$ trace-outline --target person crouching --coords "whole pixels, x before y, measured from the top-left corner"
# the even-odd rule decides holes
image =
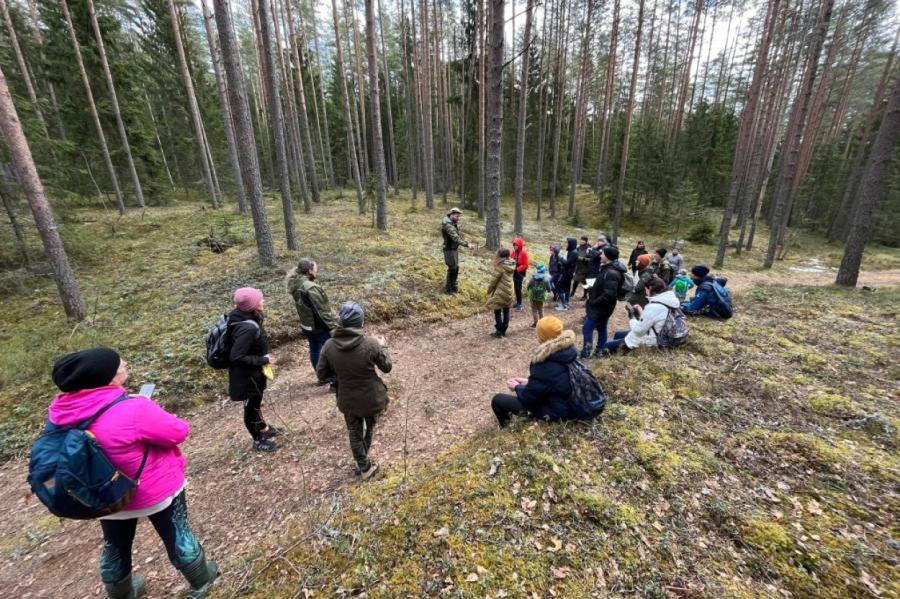
[[[316,369],[318,381],[326,381],[335,377],[337,386],[337,406],[344,416],[349,435],[350,446],[356,465],[356,472],[364,480],[370,479],[378,470],[378,466],[368,457],[376,422],[388,404],[387,388],[376,372],[375,367],[386,374],[392,370],[392,362],[383,336],[366,336],[363,330],[364,320],[364,309],[356,302],[345,302],[339,310],[339,325],[323,347]]]

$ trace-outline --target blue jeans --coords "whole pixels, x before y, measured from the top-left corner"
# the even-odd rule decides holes
[[[583,353],[589,352],[593,342],[593,337],[596,330],[599,334],[597,348],[602,348],[606,342],[608,337],[607,328],[609,317],[601,320],[588,317],[583,326],[583,334],[584,340]]]
[[[309,344],[310,360],[315,371],[318,363],[321,350],[325,343],[330,337],[330,333],[326,330],[321,332],[313,332],[308,336]]]
[[[626,348],[624,338],[628,335],[629,331],[618,331],[613,334],[613,339],[602,346],[602,348],[610,352],[614,352],[618,350],[624,346],[624,349],[628,349]]]

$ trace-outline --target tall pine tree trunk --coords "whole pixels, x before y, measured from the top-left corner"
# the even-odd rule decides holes
[[[495,251],[499,249],[501,242],[500,202],[501,198],[500,164],[501,158],[503,109],[502,102],[502,72],[504,57],[504,0],[490,0],[488,44],[489,52],[489,69],[487,76],[486,102],[488,111],[488,120],[486,133],[488,144],[486,155],[486,184],[488,196],[486,210],[486,245],[488,249]]]
[[[31,207],[36,226],[41,237],[46,255],[54,274],[54,278],[67,316],[79,320],[85,319],[86,310],[80,294],[79,286],[66,254],[51,207],[46,197],[42,183],[38,175],[29,146],[17,114],[5,76],[0,69],[0,130],[8,148],[18,177]]]
[[[388,226],[387,215],[386,182],[386,170],[381,122],[378,72],[375,49],[374,0],[365,0],[366,20],[366,44],[369,80],[369,91],[371,110],[373,152],[376,189],[376,225],[379,230],[386,231]]]
[[[577,186],[581,181],[585,137],[587,101],[592,75],[591,44],[594,1],[588,0],[581,54],[581,65],[576,100],[575,117],[572,148],[572,155],[567,216],[573,217],[575,213],[575,194]]]
[[[116,91],[112,75],[107,58],[105,47],[94,7],[93,0],[87,0],[88,11],[97,43],[101,63],[107,83],[111,104],[117,124],[119,135],[126,157],[134,188],[140,207],[145,207],[144,195],[132,155],[127,133],[119,105]]]
[[[230,14],[228,0],[213,0],[216,21],[226,78],[230,104],[234,121],[236,139],[244,184],[253,219],[257,247],[260,263],[264,266],[272,266],[275,262],[275,253],[271,230],[266,214],[266,207],[263,195],[259,163],[249,104],[239,57],[239,49]]]
[[[430,53],[430,45],[428,41],[428,17],[427,6],[428,0],[419,0],[421,29],[421,55],[422,59],[419,65],[421,71],[420,80],[420,91],[422,111],[422,136],[424,159],[423,164],[425,193],[426,197],[426,207],[430,209],[434,207],[434,165],[431,81],[431,62],[428,58]]]
[[[33,111],[39,122],[45,137],[49,139],[50,137],[45,118],[41,109],[30,70],[23,52],[18,41],[18,38],[5,0],[0,0],[0,12],[2,12],[10,42],[30,100]]]
[[[360,214],[364,214],[365,202],[362,189],[359,163],[356,157],[351,107],[344,69],[343,56],[340,40],[339,15],[336,0],[331,0],[332,6],[334,30],[336,42],[336,65],[346,121],[347,133],[349,145],[347,149],[348,154],[353,155],[350,160],[351,172],[355,183],[358,206]]]
[[[524,217],[523,200],[526,126],[529,66],[533,5],[533,0],[527,0],[526,11],[526,20],[524,36],[524,47],[522,57],[518,112],[516,159],[514,192],[515,196],[515,207],[514,232],[520,235],[523,231],[523,221]]]
[[[324,149],[324,157],[329,187],[335,185],[335,177],[334,173],[329,125],[324,88],[325,79],[320,55],[318,30],[317,27],[318,21],[314,17],[314,40],[316,56],[316,65],[319,82],[318,89],[319,99],[321,104],[322,118],[324,125],[323,130],[325,151]],[[312,73],[310,73],[310,80],[313,80]],[[300,15],[302,19],[302,10]]]
[[[620,0],[615,0],[614,5],[612,26],[610,36],[610,44],[606,75],[602,116],[602,127],[598,166],[596,176],[595,189],[598,199],[602,199],[608,177],[607,172],[612,121],[614,113],[613,108],[615,86],[616,58],[618,39],[618,32],[620,13]],[[649,96],[649,87],[646,92]]]
[[[620,228],[622,211],[624,203],[624,190],[627,167],[630,137],[635,101],[635,96],[640,60],[640,47],[644,8],[644,0],[639,0],[639,7],[633,66],[629,90],[629,98],[626,112],[620,166],[613,223],[612,242],[615,246],[618,242],[618,236]]]
[[[381,4],[381,0],[378,0],[379,26],[379,32],[385,92],[386,119],[388,126],[388,143],[391,161],[390,178],[394,191],[395,196],[398,192],[398,184],[399,178],[392,107],[392,101],[388,63],[388,58],[384,38],[384,25],[382,17],[383,13]]]
[[[559,36],[560,43],[557,55],[556,92],[556,106],[554,110],[555,121],[553,147],[553,153],[549,208],[551,218],[556,218],[556,198],[559,187],[559,175],[561,136],[565,121],[565,79],[569,32],[569,20],[571,13],[571,9],[563,12],[562,28],[563,34]]]
[[[487,38],[487,18],[485,8],[485,0],[477,0],[478,35],[480,52],[479,61],[479,107],[478,140],[478,213],[480,219],[486,218],[486,134],[486,74],[487,68],[486,64],[487,56],[486,42]]]

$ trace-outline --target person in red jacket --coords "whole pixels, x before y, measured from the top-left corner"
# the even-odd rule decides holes
[[[516,269],[514,273],[514,285],[516,301],[515,307],[516,311],[523,311],[524,307],[522,303],[522,285],[529,266],[529,257],[524,247],[524,240],[520,237],[516,237],[513,243],[514,249],[509,258],[514,261],[516,265]]]

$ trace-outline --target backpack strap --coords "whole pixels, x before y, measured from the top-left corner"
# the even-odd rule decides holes
[[[115,405],[131,397],[125,392],[123,395],[104,406],[88,419],[78,424],[76,427],[81,430],[85,430],[99,418],[102,414]],[[133,479],[138,482],[145,467],[149,452],[150,445],[146,443],[142,459],[139,467]]]

